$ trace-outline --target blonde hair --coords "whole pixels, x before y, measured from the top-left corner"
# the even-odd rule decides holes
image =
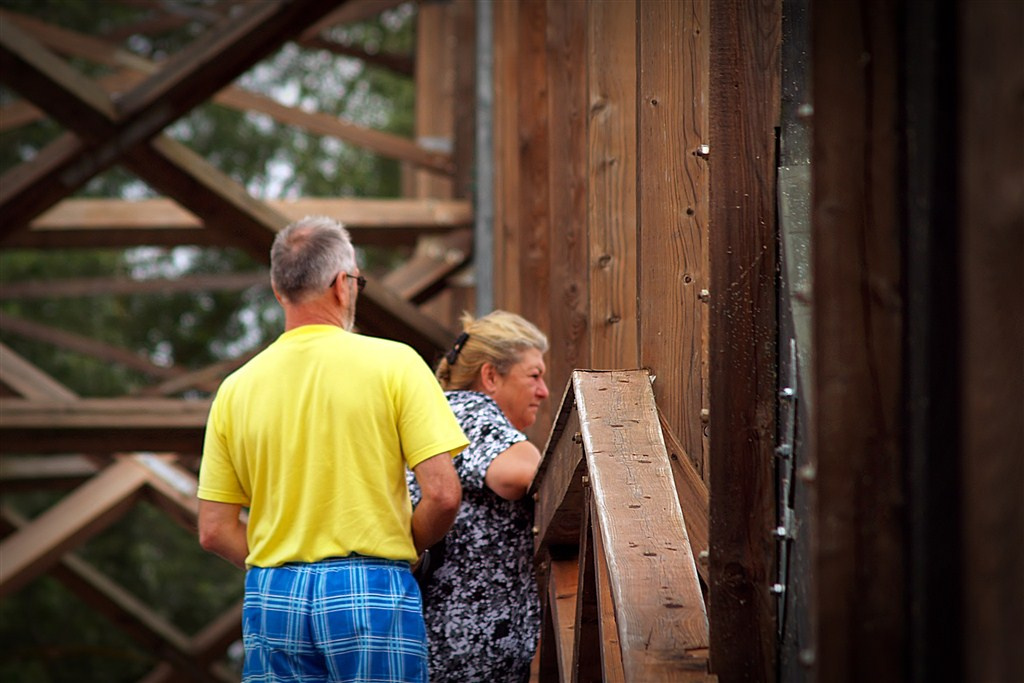
[[[469,390],[479,378],[482,366],[486,363],[491,363],[500,375],[504,375],[521,360],[522,352],[532,348],[544,353],[549,349],[546,336],[533,324],[516,314],[501,310],[496,310],[476,320],[467,311],[460,320],[464,331],[452,349],[439,363],[436,375],[444,390]]]

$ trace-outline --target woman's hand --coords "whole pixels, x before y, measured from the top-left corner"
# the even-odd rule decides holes
[[[500,454],[492,461],[485,474],[485,484],[499,496],[508,500],[519,500],[526,494],[536,473],[541,457],[538,449],[528,441],[522,441],[514,444]]]

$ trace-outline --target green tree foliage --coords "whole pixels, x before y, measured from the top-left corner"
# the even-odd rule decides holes
[[[5,316],[35,322],[133,352],[157,365],[196,369],[262,346],[282,330],[283,316],[266,285],[239,291],[0,298],[0,310]],[[166,131],[260,198],[367,196],[398,196],[400,165],[349,144],[279,124],[265,116],[205,103]],[[241,598],[242,572],[200,550],[194,536],[145,502],[75,552],[187,635],[192,635]],[[0,681],[136,681],[153,668],[158,660],[52,578],[43,577],[0,603]],[[410,79],[353,59],[287,45],[244,75],[237,84],[286,104],[335,115],[365,126],[407,136],[412,134],[413,88]],[[196,275],[261,271],[265,267],[237,249],[180,248],[0,250],[0,288],[12,283],[60,281],[75,278],[173,279]],[[175,4],[197,19],[158,35],[126,35],[124,29],[144,19],[158,4],[113,0],[0,0],[0,9],[27,14],[90,36],[108,36],[130,51],[154,61],[164,60],[206,30],[206,22],[222,5],[211,0],[178,0]],[[0,341],[83,397],[126,396],[156,382],[147,373],[3,329]],[[368,21],[331,30],[331,39],[363,50],[413,54],[415,5],[409,2]],[[0,134],[0,173],[30,159],[63,131],[54,121],[45,118]],[[116,166],[90,181],[76,196],[138,198],[155,196],[150,187]],[[66,491],[5,492],[2,503],[31,519],[58,501]],[[111,69],[75,58],[68,60],[87,77],[97,78]],[[369,266],[389,261],[390,254],[368,251],[362,255]],[[18,100],[18,94],[0,87],[0,107]]]

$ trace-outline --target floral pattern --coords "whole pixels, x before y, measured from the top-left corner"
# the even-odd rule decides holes
[[[528,496],[518,501],[505,500],[486,487],[484,477],[491,462],[511,445],[527,438],[512,426],[494,401],[480,392],[452,391],[445,394],[471,445],[454,460],[463,488],[463,500],[456,520],[445,538],[444,560],[423,586],[424,614],[428,632],[431,678],[435,683],[477,681],[526,681],[540,633],[540,611],[533,562],[533,500]],[[420,490],[410,471],[407,476],[414,506],[420,500]]]

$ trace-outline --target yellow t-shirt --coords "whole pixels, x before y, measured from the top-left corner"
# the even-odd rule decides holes
[[[308,325],[285,332],[270,346],[224,380],[212,404],[208,419],[197,496],[205,500],[240,504],[249,508],[247,565],[265,567],[357,554],[412,562],[416,557],[411,535],[411,507],[404,472],[428,458],[443,452],[460,453],[468,443],[426,363],[410,347],[396,342],[354,334],[330,325]]]

